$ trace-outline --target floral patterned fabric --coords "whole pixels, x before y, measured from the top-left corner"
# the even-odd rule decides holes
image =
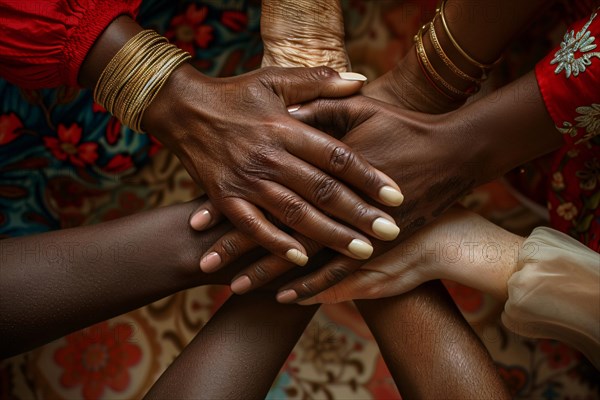
[[[62,88],[56,90],[23,91],[0,80],[0,236],[24,235],[113,219],[145,209],[185,201],[198,195],[197,189],[174,156],[146,135],[135,134],[92,103],[90,93]],[[77,332],[35,350],[0,363],[0,399],[89,399],[140,398],[230,294],[224,287],[203,287],[184,291],[137,310]],[[284,365],[267,398],[271,399],[322,398],[347,399],[396,399],[400,398],[371,334],[353,306],[349,303],[322,307]],[[498,321],[502,305],[472,289],[446,281],[452,296],[497,361],[498,369],[517,399],[600,399],[598,372],[579,354],[559,342],[527,340],[503,329]],[[221,1],[178,1],[156,0],[143,2],[139,19],[145,27],[153,27],[193,54],[195,67],[215,77],[235,74],[258,67],[260,61],[259,2],[237,0]],[[433,9],[435,1],[353,0],[345,2],[348,48],[354,69],[373,78],[387,70],[410,47],[412,36]],[[462,201],[465,205],[510,230],[523,235],[544,222],[521,205],[499,181],[475,190]],[[524,51],[535,63],[547,50],[545,36],[537,32],[536,52]],[[525,69],[523,57],[508,58],[512,69]],[[522,49],[514,47],[511,54],[518,54]]]
[[[536,66],[536,75],[546,106],[558,129],[564,136],[566,145],[554,155],[548,191],[548,203],[551,225],[561,231],[569,234],[596,251],[600,251],[600,92],[600,53],[596,37],[600,35],[600,20],[596,11],[568,29],[558,49],[552,52]]]

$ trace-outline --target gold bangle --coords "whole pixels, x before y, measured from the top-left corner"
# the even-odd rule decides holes
[[[132,51],[137,48],[140,42],[141,42],[149,37],[161,36],[152,30],[145,30],[140,32],[128,40],[125,44],[115,55],[109,62],[102,72],[95,86],[93,94],[96,99],[100,93],[100,88],[104,86],[106,82],[111,80],[114,73],[122,60],[128,61],[128,53],[133,54],[136,54]]]
[[[139,132],[143,132],[141,125],[144,112],[156,97],[170,76],[172,72],[189,59],[192,58],[190,54],[173,46],[174,52],[158,70],[153,78],[144,85],[139,96],[144,101],[143,105],[133,108],[132,113],[131,128]]]
[[[482,70],[485,77],[488,71],[498,64],[502,59],[502,57],[490,64],[485,64],[478,61],[473,58],[460,46],[451,33],[448,26],[445,16],[445,4],[447,0],[442,0],[440,7],[435,12],[440,14],[443,27],[449,39],[453,45],[459,52],[463,57],[471,63]]]
[[[142,132],[141,123],[144,112],[157,95],[168,79],[172,72],[191,57],[188,53],[168,43],[167,39],[150,30],[146,30],[139,33],[129,40],[113,57],[102,72],[94,89],[94,98],[96,102],[103,106],[123,123],[137,132]]]
[[[423,43],[422,39],[423,29],[432,23],[430,22],[426,25],[421,27],[418,32],[414,38],[416,46],[417,52],[421,60],[427,71],[436,82],[439,83],[446,89],[450,92],[462,98],[469,97],[470,93],[461,91],[453,86],[444,79],[435,69],[431,63],[428,57],[425,49]]]
[[[467,74],[454,64],[444,51],[438,39],[435,29],[436,14],[431,22],[429,31],[430,35],[430,39],[433,47],[438,55],[444,63],[455,74],[462,79],[479,85],[483,80],[478,78],[473,77]]]

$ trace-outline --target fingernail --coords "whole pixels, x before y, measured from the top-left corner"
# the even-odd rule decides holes
[[[290,303],[296,300],[298,297],[297,293],[293,290],[290,289],[279,292],[276,296],[277,301],[281,303]]]
[[[298,111],[301,107],[301,105],[292,105],[287,108],[287,109],[289,113],[292,113]]]
[[[290,249],[285,254],[287,259],[292,262],[299,266],[305,266],[308,261],[308,257],[297,249]]]
[[[353,72],[340,72],[339,75],[342,79],[350,81],[359,81],[363,82],[367,81],[367,77],[361,74]]]
[[[201,259],[200,264],[200,269],[206,273],[210,273],[216,271],[221,263],[221,258],[217,252],[211,252]]]
[[[353,239],[347,248],[350,252],[361,259],[368,259],[372,255],[373,251],[373,247],[367,243],[363,241],[358,239]]]
[[[379,194],[381,200],[388,204],[392,206],[398,206],[402,204],[404,197],[402,193],[398,190],[390,186],[385,186],[380,189]]]
[[[197,230],[201,230],[205,228],[210,223],[211,219],[211,215],[209,211],[204,209],[197,213],[191,218],[190,223],[193,229]]]
[[[249,277],[244,275],[236,279],[231,283],[230,287],[232,291],[236,294],[242,294],[249,290],[251,286],[251,281]]]
[[[384,218],[380,217],[375,220],[372,225],[373,231],[385,240],[391,240],[395,239],[398,235],[400,231],[399,227],[394,223]]]

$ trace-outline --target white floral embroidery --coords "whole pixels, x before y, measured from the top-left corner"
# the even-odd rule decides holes
[[[577,122],[575,125],[571,122],[567,121],[563,121],[562,127],[556,126],[557,129],[563,134],[574,138],[579,132],[578,128],[584,128],[586,132],[585,135],[575,142],[576,145],[587,141],[596,136],[600,135],[600,104],[594,103],[589,106],[581,106],[576,108],[575,110],[579,115],[573,119]]]
[[[578,210],[573,203],[569,202],[568,203],[560,204],[562,205],[558,206],[556,211],[559,216],[568,221],[570,221],[575,217],[577,216],[578,212]]]
[[[591,65],[591,58],[594,57],[600,58],[600,52],[589,53],[598,46],[594,43],[595,38],[588,29],[593,20],[597,15],[595,12],[588,21],[577,34],[572,30],[566,33],[560,48],[555,54],[554,58],[550,63],[551,65],[558,64],[554,74],[558,74],[564,70],[568,79],[571,75],[576,76],[585,71],[587,66]],[[578,59],[575,56],[578,51],[581,55]]]
[[[595,136],[600,135],[600,104],[593,104],[590,106],[583,106],[576,108],[576,112],[580,114],[580,116],[575,117],[575,121],[577,121],[577,127],[585,128],[587,134],[580,140],[588,140]]]

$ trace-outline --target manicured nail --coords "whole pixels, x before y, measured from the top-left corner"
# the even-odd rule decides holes
[[[293,113],[297,111],[301,108],[301,105],[291,105],[290,107],[289,105],[287,109],[289,113]]]
[[[287,259],[292,262],[299,266],[305,266],[308,261],[308,257],[297,249],[290,249],[285,254]]]
[[[367,81],[367,77],[361,74],[353,72],[340,72],[339,75],[342,79],[352,81],[359,81],[363,82]]]
[[[373,251],[373,247],[367,243],[363,241],[358,239],[353,239],[347,248],[350,252],[361,259],[368,259],[372,255]]]
[[[201,259],[200,264],[200,269],[206,273],[210,273],[216,271],[221,263],[221,258],[217,252],[211,252]]]
[[[296,300],[298,297],[297,293],[294,290],[288,289],[278,293],[276,296],[277,301],[281,303],[290,303]]]
[[[211,215],[209,211],[204,209],[200,211],[193,216],[190,221],[190,224],[194,230],[202,230],[207,226],[208,226],[211,220]]]
[[[242,294],[249,290],[251,286],[251,281],[249,277],[244,275],[236,279],[231,283],[230,287],[232,291],[236,294]]]
[[[398,190],[390,186],[385,186],[380,189],[379,194],[380,199],[389,205],[394,206],[398,206],[402,204],[404,197],[402,193]]]
[[[382,239],[387,240],[394,240],[398,235],[400,231],[399,227],[394,223],[384,218],[380,217],[375,220],[372,225],[372,228],[375,233],[379,235]]]

